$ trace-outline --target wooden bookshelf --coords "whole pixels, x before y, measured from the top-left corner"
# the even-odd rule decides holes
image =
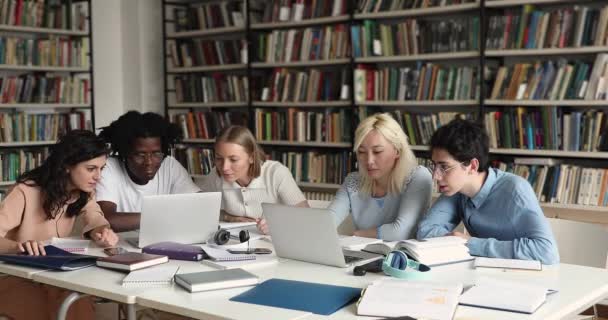
[[[285,67],[289,68],[296,67],[315,67],[319,66],[342,65],[346,65],[350,63],[350,59],[333,59],[331,60],[319,60],[303,61],[281,62],[255,62],[251,63],[251,68],[274,68]]]
[[[354,103],[359,106],[375,106],[398,107],[425,106],[433,107],[454,106],[468,106],[473,107],[479,104],[477,100],[411,100],[389,101],[371,101],[367,100],[367,101],[358,102]]]
[[[340,184],[324,183],[319,183],[305,182],[299,181],[297,183],[299,187],[307,189],[321,189],[333,192],[337,191],[341,186]]]
[[[344,22],[348,22],[350,19],[349,15],[339,15],[341,16],[322,17],[320,18],[306,19],[299,21],[276,22],[268,23],[259,23],[251,24],[250,28],[253,30],[278,29],[283,28],[294,28],[312,26],[319,25],[332,24]]]
[[[534,5],[549,4],[580,4],[585,2],[589,2],[592,0],[489,0],[485,1],[486,8],[491,8],[510,7],[523,5],[530,4]]]
[[[247,107],[249,102],[190,102],[184,102],[182,103],[172,103],[168,105],[168,109],[174,109],[195,108],[228,108]]]
[[[245,27],[232,26],[232,27],[217,28],[201,30],[185,31],[175,32],[171,32],[167,33],[166,38],[171,39],[196,38],[200,38],[221,35],[232,34],[245,33],[246,31]]]
[[[490,57],[509,57],[532,56],[567,55],[590,54],[605,52],[608,52],[608,46],[586,46],[588,47],[565,48],[555,48],[533,49],[515,49],[493,50],[485,50],[485,56]]]
[[[608,152],[598,152],[572,151],[550,150],[539,150],[517,149],[495,148],[491,148],[489,153],[495,154],[499,154],[521,156],[551,157],[570,158],[576,158],[599,159],[608,159]]]
[[[479,2],[475,2],[473,3],[469,3],[445,6],[440,6],[428,8],[424,8],[403,10],[390,11],[373,13],[358,13],[354,14],[354,20],[375,19],[400,18],[412,17],[415,16],[436,15],[449,13],[450,14],[469,11],[480,8]]]
[[[225,65],[199,66],[191,67],[167,68],[167,73],[187,73],[208,72],[217,72],[224,71],[239,70],[243,70],[247,68],[247,64],[227,64]]]
[[[59,108],[76,109],[88,109],[92,108],[92,104],[80,104],[58,103],[12,103],[8,104],[0,104],[0,109],[7,109],[30,108],[35,108],[46,109],[51,108],[55,109]]]
[[[465,51],[463,52],[433,53],[426,54],[412,55],[387,56],[367,57],[361,57],[355,58],[355,63],[384,63],[395,62],[418,61],[448,60],[457,59],[471,59],[479,57],[479,51]]]
[[[303,102],[277,102],[255,101],[251,103],[253,107],[280,107],[288,108],[292,107],[305,108],[320,108],[343,107],[349,107],[353,104],[348,100],[346,101],[325,101]]]
[[[211,144],[215,143],[215,139],[197,139],[191,138],[193,139],[184,139],[183,138],[182,143],[195,144]]]
[[[347,142],[307,142],[309,141],[303,142],[293,141],[271,140],[260,140],[257,142],[261,145],[287,146],[303,146],[307,147],[328,148],[351,148],[353,143]]]
[[[488,99],[483,103],[487,106],[528,106],[532,107],[553,106],[562,106],[585,107],[603,107],[608,106],[608,100],[500,100]]]
[[[55,72],[63,72],[82,73],[86,73],[90,72],[90,67],[69,67],[47,66],[30,66],[14,65],[0,64],[0,70],[15,71],[24,71],[35,72],[40,71]]]
[[[48,141],[25,141],[19,142],[21,141],[13,142],[0,142],[0,147],[24,147],[41,146],[53,145],[57,142],[54,140],[50,140]]]
[[[41,34],[50,34],[57,35],[79,37],[77,36],[84,37],[88,37],[89,33],[85,31],[76,31],[63,29],[51,28],[40,28],[24,26],[17,26],[0,24],[0,32],[28,33]]]

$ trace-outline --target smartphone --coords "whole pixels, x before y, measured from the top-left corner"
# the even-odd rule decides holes
[[[234,254],[268,254],[272,253],[272,250],[265,248],[252,248],[250,249],[244,249],[246,250],[238,249],[227,249],[228,252]]]
[[[114,247],[112,248],[106,248],[102,251],[108,255],[111,256],[119,254],[128,252],[127,250],[121,247]]]

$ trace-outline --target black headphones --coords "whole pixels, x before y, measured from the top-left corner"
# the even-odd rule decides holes
[[[240,230],[238,237],[235,235],[231,235],[229,231],[225,229],[219,229],[218,231],[214,233],[213,238],[213,242],[218,245],[223,245],[227,243],[231,238],[237,240],[239,240],[241,243],[246,242],[250,239],[249,231],[247,230]]]

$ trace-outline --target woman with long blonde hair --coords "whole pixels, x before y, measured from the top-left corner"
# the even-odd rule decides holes
[[[407,239],[415,237],[417,224],[430,205],[432,186],[432,178],[428,169],[417,165],[416,159],[408,144],[408,139],[401,127],[388,113],[373,115],[363,120],[356,129],[354,151],[356,152],[359,170],[348,175],[329,208],[335,216],[336,225],[339,225],[351,212],[356,230],[354,235],[392,241]]]

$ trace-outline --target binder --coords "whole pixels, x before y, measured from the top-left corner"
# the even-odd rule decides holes
[[[72,253],[50,245],[44,247],[46,254],[45,256],[34,256],[23,254],[0,254],[0,261],[26,266],[33,267],[66,271],[81,269],[87,267],[94,266],[98,258],[94,256],[82,255]]]
[[[168,242],[161,242],[149,245],[142,248],[142,252],[144,253],[160,255],[166,255],[170,259],[182,260],[191,261],[198,261],[202,260],[206,256],[202,248],[198,246],[178,243],[174,242],[166,241]]]
[[[281,279],[274,278],[266,281],[249,290],[230,299],[230,301],[235,301],[254,304],[311,312],[316,314],[325,315],[329,315],[340,309],[351,302],[357,299],[361,293],[361,289],[349,287],[314,283]]]

